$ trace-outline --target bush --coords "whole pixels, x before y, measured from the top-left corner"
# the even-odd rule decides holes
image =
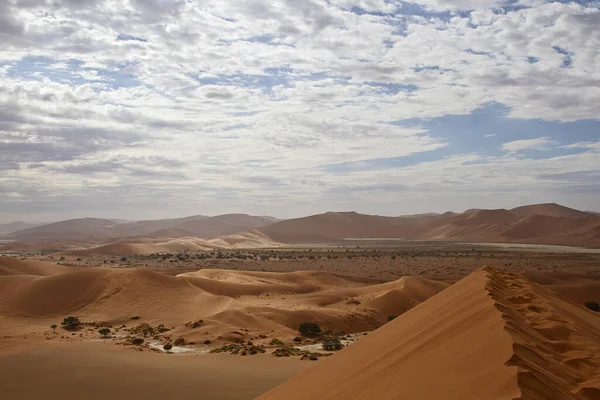
[[[177,346],[182,346],[186,344],[186,342],[184,338],[183,337],[179,337],[174,341],[174,345]]]
[[[98,330],[98,331],[105,339],[111,332],[111,330],[107,328],[103,328]]]
[[[271,345],[281,346],[285,344],[281,341],[281,340],[277,338],[273,338],[270,342],[270,346]]]
[[[80,320],[76,317],[70,316],[65,318],[61,324],[65,330],[77,330],[82,324]]]
[[[302,342],[302,338],[300,337],[296,337],[292,340],[297,343]]]
[[[54,324],[50,326],[51,330],[52,328],[55,334],[55,328],[56,330],[57,326],[58,325]]]
[[[171,350],[173,346],[170,344],[165,344],[163,347],[164,350],[167,351],[167,352]]]
[[[591,310],[596,312],[600,312],[600,305],[598,302],[594,301],[589,301],[585,303],[585,307],[586,307]]]
[[[144,339],[140,338],[134,338],[130,341],[132,345],[140,345],[144,343]]]
[[[302,335],[306,336],[310,336],[319,335],[321,332],[319,325],[313,322],[304,322],[299,325],[299,331]]]
[[[344,347],[340,340],[337,336],[329,336],[324,338],[323,343],[323,349],[327,351],[334,351],[342,349]]]

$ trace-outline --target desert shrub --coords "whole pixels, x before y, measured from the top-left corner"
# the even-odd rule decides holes
[[[111,332],[111,330],[107,328],[103,328],[98,330],[98,331],[105,339]]]
[[[52,328],[55,333],[55,329],[58,327],[56,326],[58,325],[54,324],[50,326],[51,330]]]
[[[164,350],[167,351],[167,352],[171,350],[173,346],[170,344],[165,344],[163,347]]]
[[[140,345],[144,343],[144,339],[140,338],[132,338],[130,341],[131,344],[134,345]]]
[[[344,347],[340,340],[337,336],[328,336],[324,338],[323,343],[323,349],[327,351],[334,351],[342,349]]]
[[[281,340],[277,338],[273,338],[270,342],[270,346],[271,345],[281,346],[285,344],[281,341]]]
[[[208,339],[204,341],[205,346],[206,345],[210,345],[212,343],[211,340]]]
[[[304,322],[299,325],[299,331],[302,335],[307,336],[312,336],[320,334],[321,332],[319,325],[313,322]]]
[[[184,338],[183,337],[179,337],[174,341],[174,345],[177,346],[182,346],[186,344],[186,342]]]
[[[394,320],[397,316],[398,315],[391,315],[389,316],[388,317],[388,321],[390,321]]]
[[[585,303],[585,307],[586,307],[591,310],[596,312],[600,312],[600,305],[598,302],[594,301],[589,301]]]
[[[82,323],[81,322],[77,317],[70,316],[65,318],[61,324],[65,330],[76,330],[81,327]]]
[[[123,257],[119,260],[122,262],[126,262],[127,261],[127,257]]]
[[[138,316],[133,316],[129,319],[134,320],[138,320],[141,318]]]
[[[302,338],[300,337],[296,337],[292,340],[297,343],[302,342]]]

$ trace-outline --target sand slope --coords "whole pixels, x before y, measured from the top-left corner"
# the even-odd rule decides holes
[[[294,334],[301,322],[314,321],[331,330],[353,332],[372,330],[387,321],[388,315],[398,315],[447,287],[447,284],[414,277],[406,277],[396,281],[383,283],[379,280],[352,277],[317,271],[303,271],[288,273],[249,272],[216,270],[205,270],[173,276],[142,269],[111,268],[82,268],[47,276],[24,275],[19,272],[0,276],[0,316],[45,319],[57,319],[72,314],[89,321],[98,320],[124,324],[132,315],[142,315],[145,322],[162,323],[174,326],[203,318],[214,333],[230,332],[243,327],[257,332],[267,330]],[[188,329],[186,337],[200,336],[205,330],[192,331]]]
[[[160,253],[226,249],[275,248],[283,246],[259,233],[249,232],[235,234],[221,236],[210,239],[202,239],[195,237],[181,237],[173,239],[167,239],[163,238],[155,239],[148,238],[128,239],[122,239],[116,242],[82,250],[74,250],[56,254],[60,256],[126,256],[130,255]]]
[[[482,268],[336,355],[263,395],[258,399],[395,399],[399,398],[420,399],[600,399],[600,316],[518,276]]]

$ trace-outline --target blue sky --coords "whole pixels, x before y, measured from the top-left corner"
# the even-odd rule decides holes
[[[291,217],[333,210],[347,210],[386,215],[464,210],[472,207],[507,208],[527,203],[556,202],[582,209],[597,209],[600,192],[600,49],[600,2],[592,1],[571,2],[479,0],[291,0],[230,2],[167,0],[155,3],[138,0],[94,1],[83,6],[64,0],[51,7],[43,0],[20,3],[12,1],[0,4],[0,145],[0,221],[35,221],[87,216],[137,219],[234,212]]]

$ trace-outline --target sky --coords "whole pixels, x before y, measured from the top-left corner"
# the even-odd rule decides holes
[[[470,208],[509,208],[525,204],[555,202],[583,210],[600,210],[600,1],[471,0],[1,0],[0,5],[0,222],[19,220],[37,222],[89,216],[135,219],[238,212],[287,218],[332,211],[353,211],[383,215],[466,210]]]

